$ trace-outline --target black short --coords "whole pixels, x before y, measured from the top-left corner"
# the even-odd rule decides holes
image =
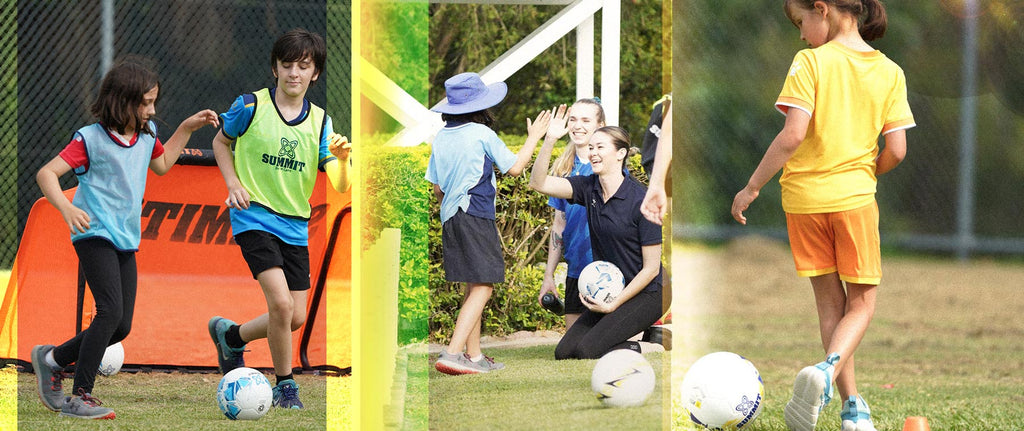
[[[260,273],[272,268],[277,267],[282,268],[290,291],[304,291],[310,289],[310,274],[308,248],[304,246],[298,246],[287,244],[276,236],[265,231],[251,230],[234,235],[234,237],[255,280]]]
[[[564,295],[565,311],[566,314],[579,314],[587,310],[587,309],[579,298],[578,278],[566,277],[565,282],[565,297]]]
[[[500,237],[494,220],[473,216],[460,211],[442,224],[443,267],[445,271],[446,281],[488,284],[504,282],[504,261]]]

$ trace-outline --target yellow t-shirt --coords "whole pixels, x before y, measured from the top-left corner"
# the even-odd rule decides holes
[[[857,208],[873,202],[876,188],[875,161],[879,149],[878,144],[879,135],[916,126],[908,103],[905,77],[901,68],[879,51],[857,52],[834,41],[816,48],[801,50],[795,57],[775,106],[784,115],[792,108],[803,110],[811,116],[807,134],[794,154],[785,164],[781,180],[783,209],[790,213],[829,213]]]

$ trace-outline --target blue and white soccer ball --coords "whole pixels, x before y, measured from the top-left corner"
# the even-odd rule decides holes
[[[595,365],[591,379],[591,387],[598,399],[608,406],[619,407],[630,407],[642,405],[655,388],[655,375],[653,369],[649,363],[640,353],[627,349],[618,349],[610,352],[601,357]]]
[[[112,376],[119,372],[124,362],[124,349],[122,344],[119,342],[107,347],[98,369],[98,373],[107,377]]]
[[[624,276],[617,266],[607,261],[594,261],[589,264],[582,270],[578,280],[578,287],[583,295],[589,297],[598,303],[610,303],[623,291],[625,284]]]
[[[680,388],[682,404],[693,422],[708,429],[719,430],[740,430],[756,419],[762,408],[764,397],[764,386],[758,371],[750,361],[734,353],[726,352],[717,352],[703,356],[694,363],[687,372]]]
[[[272,401],[272,388],[267,378],[260,372],[252,368],[242,367],[228,372],[220,381],[217,393],[217,400],[219,408],[230,420],[255,420],[264,416],[271,407]]]

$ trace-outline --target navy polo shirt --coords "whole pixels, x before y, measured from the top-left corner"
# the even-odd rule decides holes
[[[642,246],[662,244],[661,227],[647,220],[640,212],[640,207],[646,192],[646,187],[631,177],[625,177],[619,188],[607,202],[603,201],[601,185],[596,174],[587,176],[574,176],[567,178],[572,186],[573,194],[569,202],[586,207],[593,256],[594,260],[603,260],[615,264],[622,272],[628,284],[643,267]],[[651,282],[644,288],[648,291],[657,291],[661,289],[663,268],[659,268],[659,272]]]

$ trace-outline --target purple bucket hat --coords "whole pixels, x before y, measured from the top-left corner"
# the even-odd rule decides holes
[[[503,82],[494,83],[486,86],[476,72],[466,72],[453,76],[445,81],[446,99],[437,104],[431,111],[447,114],[464,114],[483,110],[496,105],[502,101],[507,94],[507,85]]]

